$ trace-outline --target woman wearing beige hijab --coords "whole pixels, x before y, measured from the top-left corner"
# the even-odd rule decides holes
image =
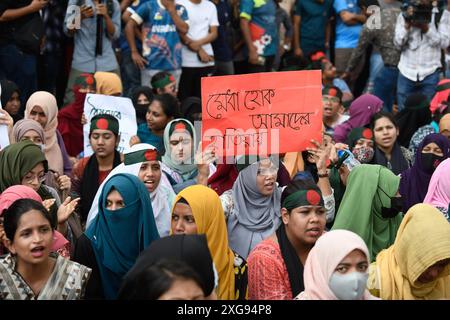
[[[369,273],[368,288],[372,294],[384,300],[423,300],[450,299],[450,225],[439,210],[428,204],[416,204],[408,210],[399,228],[395,242],[391,247],[382,251],[377,255],[376,262],[371,265]]]
[[[122,83],[120,77],[116,74],[112,72],[107,72],[97,71],[94,75],[96,82],[97,94],[100,94],[112,96],[122,96],[123,90]]]
[[[62,138],[60,134],[57,130],[58,122],[57,118],[58,108],[56,100],[54,96],[48,92],[42,91],[37,91],[31,95],[26,104],[25,115],[25,119],[32,119],[38,122],[44,130],[45,138],[45,145],[44,152],[50,169],[56,172],[60,175],[66,174],[70,174],[71,170],[70,160],[68,158]]]

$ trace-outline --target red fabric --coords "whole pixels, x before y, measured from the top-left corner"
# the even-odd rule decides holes
[[[81,119],[84,107],[84,101],[87,93],[81,93],[78,91],[79,87],[74,87],[74,91],[75,101],[58,111],[58,129],[62,135],[67,152],[70,156],[75,157],[82,151],[84,147],[83,142],[83,126],[81,123]]]
[[[81,180],[83,176],[83,174],[90,157],[84,157],[77,163],[73,170],[73,175],[76,179]],[[102,183],[106,178],[112,170],[111,168],[111,170],[103,171],[99,171],[98,175],[99,179],[98,183],[99,183],[100,186]]]
[[[268,238],[257,245],[250,254],[247,260],[248,270],[248,300],[291,300],[293,299],[286,265],[283,259],[279,245],[273,239]]]
[[[234,183],[238,176],[239,172],[234,164],[217,164],[217,170],[208,180],[208,184],[219,196],[226,191],[231,189]]]
[[[447,89],[436,93],[430,103],[430,109],[433,114],[439,107],[442,103],[444,101],[446,101],[450,94],[450,89]],[[443,79],[437,84],[440,85],[450,82],[450,79]]]
[[[99,184],[100,186],[112,170],[107,170],[109,171],[99,171]]]

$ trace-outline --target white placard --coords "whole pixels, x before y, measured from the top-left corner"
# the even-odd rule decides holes
[[[93,151],[90,145],[89,138],[89,132],[91,119],[98,114],[109,114],[117,118],[119,122],[119,126],[120,142],[117,150],[122,153],[128,150],[130,138],[137,133],[136,113],[133,105],[131,99],[127,98],[102,95],[98,94],[87,94],[84,105],[84,112],[87,122],[83,127],[84,139],[84,157],[89,156],[93,154]]]
[[[8,131],[8,127],[5,125],[0,125],[0,150],[4,149],[4,148],[10,144],[9,140]],[[2,109],[1,100],[0,101],[0,109]],[[1,84],[0,86],[0,98],[1,96]]]

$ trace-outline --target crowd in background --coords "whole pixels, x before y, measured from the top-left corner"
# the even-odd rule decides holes
[[[0,126],[6,126],[10,143],[0,151],[0,299],[97,299],[348,300],[450,299],[450,29],[450,2],[423,0],[157,0],[5,0],[0,3]],[[321,70],[322,79],[322,106],[323,122],[322,141],[312,140],[308,149],[258,157],[241,156],[221,161],[212,148],[199,148],[202,114],[201,77],[295,70]],[[91,93],[132,99],[138,131],[123,154],[118,151],[121,121],[111,114],[99,114],[89,119],[83,112],[86,95]],[[88,123],[92,155],[85,156],[83,126]]]

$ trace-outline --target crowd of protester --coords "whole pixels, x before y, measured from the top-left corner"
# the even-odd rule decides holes
[[[0,149],[0,299],[76,300],[81,299],[361,300],[450,299],[450,2],[442,0],[121,0],[3,0],[0,4],[0,126],[7,128],[10,145]],[[223,164],[210,147],[202,150],[200,132],[202,116],[201,77],[295,70],[321,70],[322,105],[313,106],[323,114],[322,141],[312,140],[308,149],[261,157],[238,156]],[[137,130],[124,153],[118,151],[121,121],[111,114],[100,114],[88,119],[83,112],[87,94],[130,98],[135,109]],[[88,140],[94,154],[84,155],[84,138]],[[89,123],[88,136],[83,129]]]

